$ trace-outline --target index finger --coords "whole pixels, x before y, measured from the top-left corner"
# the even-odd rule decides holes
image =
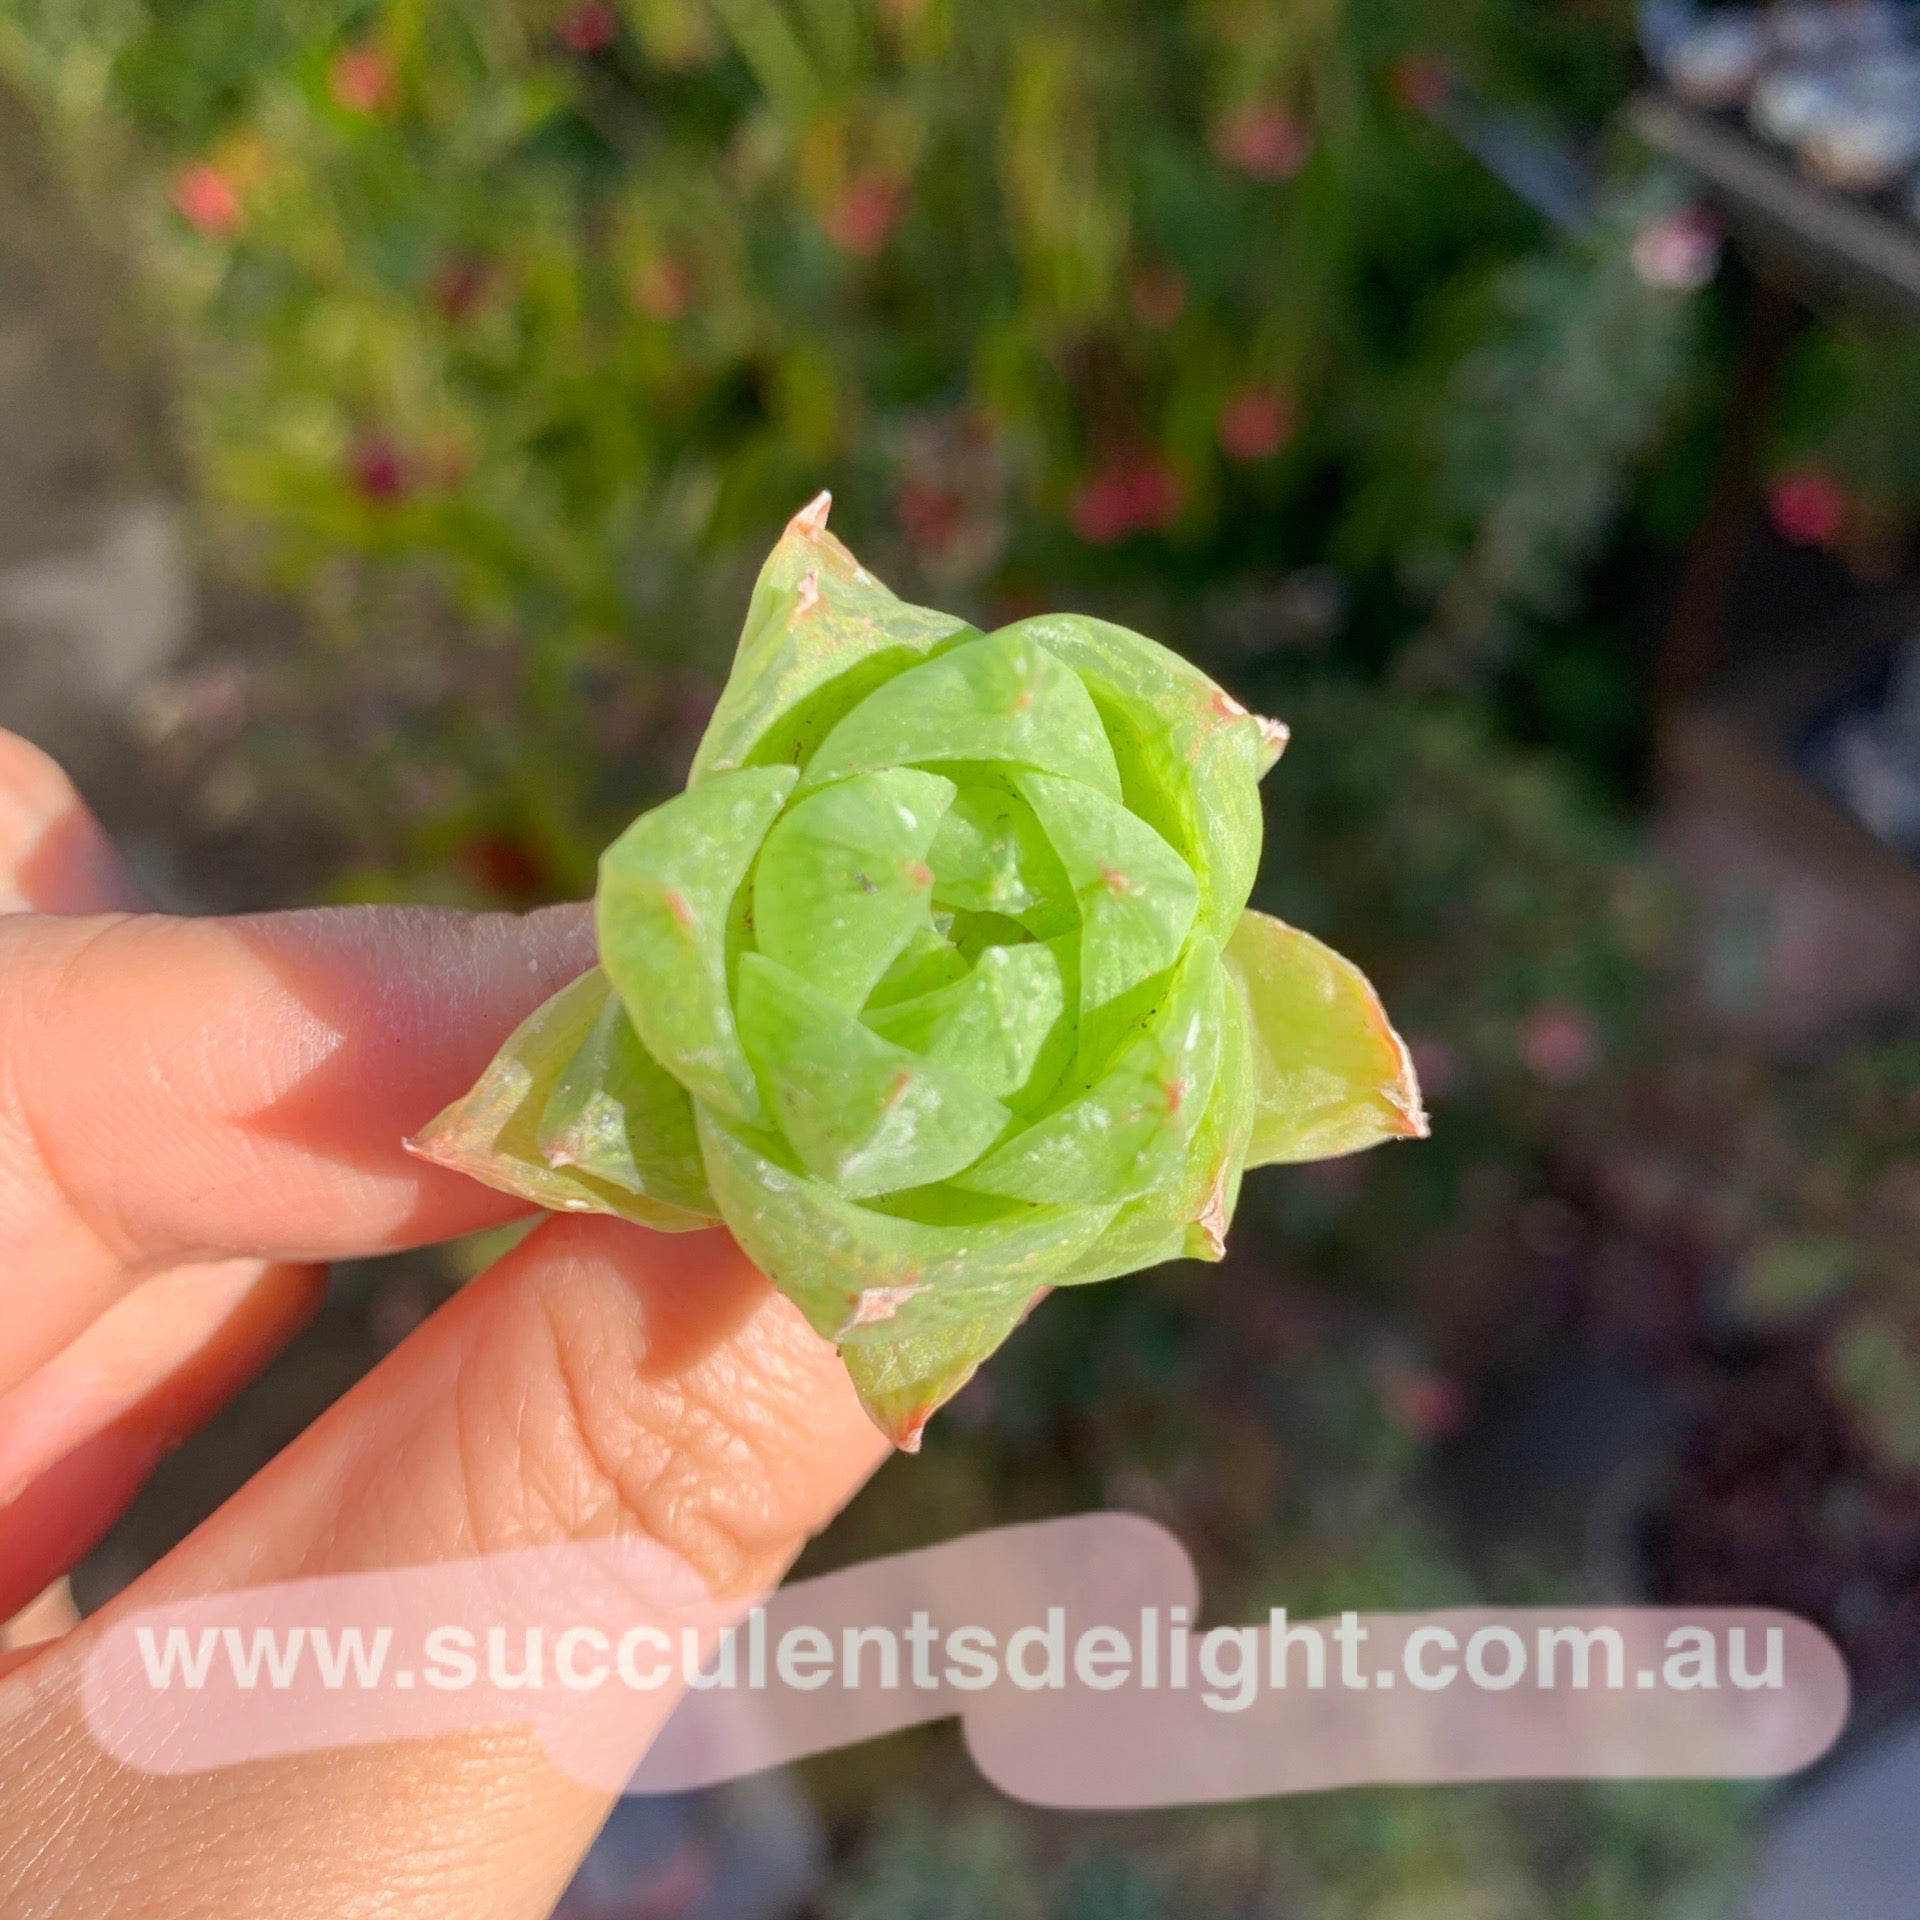
[[[474,1081],[502,1039],[527,1012],[594,961],[589,913],[572,906],[523,917],[409,909],[335,909],[228,920],[185,921],[156,916],[0,917],[0,1305],[8,1336],[0,1380],[18,1379],[73,1338],[131,1281],[181,1263],[247,1254],[304,1264],[361,1255],[474,1231],[523,1211],[516,1203],[406,1155],[401,1141]]]

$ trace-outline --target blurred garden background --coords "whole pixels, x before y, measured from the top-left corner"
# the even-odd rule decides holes
[[[368,898],[515,906],[587,892],[601,846],[679,783],[727,666],[753,572],[789,513],[830,486],[835,531],[899,592],[989,624],[1059,606],[1102,613],[1169,641],[1295,735],[1272,777],[1261,905],[1330,939],[1369,970],[1413,1045],[1435,1117],[1429,1144],[1250,1180],[1230,1261],[1058,1297],[814,1551],[820,1567],[1015,1519],[1114,1504],[1164,1519],[1196,1553],[1213,1616],[1571,1597],[1780,1605],[1819,1621],[1848,1653],[1860,1745],[1905,1725],[1920,1677],[1920,660],[1920,336],[1913,310],[1762,234],[1631,107],[1662,88],[1624,0],[2,0],[0,58],[0,716],[68,758],[162,902],[196,910]],[[625,1816],[566,1909],[584,1915],[1507,1920],[1732,1914],[1782,1814],[1778,1792],[1695,1786],[1375,1792],[1097,1824],[1001,1804],[939,1729],[819,1762],[761,1797]],[[76,1583],[85,1603],[124,1583],[473,1270],[484,1248],[343,1272],[322,1320],[228,1416],[171,1462]],[[1844,209],[1920,239],[1891,200]]]

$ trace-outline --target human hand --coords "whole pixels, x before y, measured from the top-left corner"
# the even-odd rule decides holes
[[[196,1594],[619,1533],[649,1536],[688,1560],[718,1596],[765,1589],[884,1454],[835,1356],[718,1231],[668,1239],[608,1220],[552,1219],[448,1305],[123,1597],[60,1642],[0,1660],[0,1908],[12,1915],[545,1915],[606,1812],[606,1802],[556,1771],[529,1732],[470,1734],[161,1778],[121,1769],[91,1739],[78,1703],[77,1678],[100,1623],[119,1611]],[[319,1300],[324,1262],[426,1243],[507,1220],[515,1203],[405,1155],[400,1142],[472,1081],[514,1022],[593,959],[585,909],[518,917],[348,909],[196,923],[143,914],[127,871],[60,771],[22,740],[0,735],[0,1620],[90,1549],[162,1456],[274,1353]]]

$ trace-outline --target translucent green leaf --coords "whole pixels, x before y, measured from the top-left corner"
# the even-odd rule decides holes
[[[789,1168],[747,1133],[703,1108],[698,1115],[702,1149],[715,1199],[746,1254],[797,1304],[818,1333],[837,1342],[874,1346],[912,1338],[932,1327],[955,1327],[1026,1298],[1070,1265],[1102,1233],[1116,1209],[1099,1205],[1017,1208],[1006,1217],[982,1223],[934,1225],[878,1211],[840,1193],[826,1182]]]
[[[987,1306],[971,1319],[885,1342],[846,1344],[840,1352],[865,1409],[896,1447],[915,1453],[929,1417],[963,1388],[981,1366],[1017,1328],[1040,1294],[1036,1293]]]
[[[710,1217],[714,1212],[701,1161],[690,1096],[644,1048],[619,998],[608,989],[597,1017],[557,1081],[538,1121],[535,1143],[549,1168],[571,1168],[614,1187]]]
[[[954,914],[948,937],[969,967],[975,963],[990,948],[1023,944],[1028,938],[1026,929],[1017,921],[1005,916],[989,913],[960,913]]]
[[[762,953],[809,981],[821,994],[850,1013],[858,1010],[916,930],[928,926],[933,871],[925,856],[957,789],[944,777],[902,766],[851,778],[799,798],[768,832],[753,878],[754,940]]]
[[[1080,913],[1080,1010],[1083,1018],[1141,982],[1168,969],[1178,957],[1195,920],[1199,891],[1193,871],[1180,854],[1146,823],[1079,782],[1025,772],[1014,777],[1066,869]]]
[[[1118,801],[1122,790],[1114,756],[1093,701],[1078,678],[1042,647],[1009,631],[966,642],[904,672],[870,694],[833,729],[807,767],[804,784],[809,788],[850,774],[894,766],[976,762],[1049,771],[1083,781]]]
[[[1250,1041],[1237,990],[1221,994],[1223,1022],[1220,1064],[1204,1117],[1188,1145],[1178,1182],[1125,1205],[1098,1241],[1060,1278],[1058,1285],[1086,1284],[1128,1274],[1181,1257],[1217,1263],[1225,1254],[1226,1236],[1236,1209],[1254,1117],[1254,1095]]]
[[[1225,961],[1245,1000],[1252,1042],[1256,1113],[1247,1162],[1252,1166],[1318,1160],[1352,1153],[1392,1138],[1425,1138],[1427,1127],[1412,1061],[1364,975],[1345,958],[1311,937],[1261,913],[1247,912],[1228,947]]]
[[[746,769],[717,777],[642,815],[601,858],[596,929],[601,960],[648,1050],[695,1096],[748,1123],[763,1118],[753,1077],[735,1031],[727,980],[727,928],[734,897],[798,777],[793,768]]]
[[[474,1088],[431,1121],[407,1146],[419,1156],[538,1205],[558,1211],[611,1213],[665,1231],[685,1231],[711,1224],[711,1211],[688,1211],[597,1178],[578,1168],[549,1166],[540,1150],[537,1125],[562,1077],[611,1001],[611,985],[596,967],[543,1004],[514,1031]]]
[[[1060,971],[1065,1013],[1045,1038],[1040,1054],[1024,1085],[1005,1097],[1007,1105],[1023,1120],[1030,1120],[1051,1105],[1058,1105],[1065,1091],[1084,1091],[1091,1081],[1076,1085],[1068,1078],[1077,1065],[1087,1026],[1073,1012],[1078,1003],[1078,937],[1069,934],[1045,943]]]
[[[952,1069],[923,1060],[870,1030],[798,977],[760,954],[748,954],[739,961],[738,1002],[739,1031],[776,1122],[806,1167],[848,1195],[863,1197],[942,1180],[979,1157],[1009,1122],[1007,1110]]]
[[[1140,982],[1078,1021],[1071,1071],[1060,1090],[1061,1094],[1085,1092],[1092,1087],[1113,1063],[1118,1051],[1148,1027],[1164,1004],[1175,980],[1174,968]],[[1077,979],[1078,957],[1077,949],[1071,959],[1072,978]]]
[[[930,925],[917,929],[868,997],[868,1009],[877,1009],[926,994],[966,977],[970,965],[950,940]]]
[[[1111,1068],[1089,1091],[1033,1123],[953,1182],[962,1188],[1035,1202],[1119,1202],[1154,1191],[1177,1177],[1187,1145],[1209,1101],[1218,1067],[1222,1029],[1220,1004],[1225,982],[1213,944],[1204,935],[1196,937],[1162,1009],[1141,1033],[1121,1047]]]
[[[1002,1099],[1021,1090],[1032,1076],[1046,1043],[1065,1015],[1065,993],[1060,962],[1048,945],[1030,944],[984,950],[972,972],[959,982],[923,996],[867,1013],[866,1022],[875,1032],[936,1064],[952,1068],[984,1093]]]
[[[822,495],[792,519],[758,577],[732,670],[695,758],[690,786],[745,765],[799,764],[860,696],[901,668],[974,631],[960,619],[902,602],[862,567],[826,527],[827,495]]]
[[[935,874],[933,896],[936,907],[1009,916],[1042,940],[1056,936],[1077,923],[1077,911],[1067,873],[1027,802],[1014,793],[986,785],[964,786],[942,822],[927,856]]]
[[[1001,632],[1032,637],[1073,670],[1091,693],[1116,754],[1126,804],[1187,858],[1200,883],[1200,922],[1222,946],[1229,939],[1253,886],[1264,833],[1257,783],[1276,761],[1287,734],[1279,724],[1250,714],[1212,680],[1180,656],[1136,633],[1084,615],[1035,616]]]

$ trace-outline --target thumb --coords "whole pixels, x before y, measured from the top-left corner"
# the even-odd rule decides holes
[[[159,1777],[119,1769],[94,1745],[79,1708],[78,1680],[91,1644],[119,1612],[187,1596],[322,1574],[366,1571],[580,1538],[634,1533],[672,1550],[719,1596],[762,1592],[880,1461],[885,1447],[861,1411],[838,1358],[720,1232],[668,1238],[605,1220],[554,1220],[443,1310],[167,1560],[64,1642],[0,1686],[0,1764],[12,1784],[0,1876],[31,1911],[99,1909],[110,1886],[116,1913],[175,1912],[188,1885],[196,1911],[297,1917],[355,1911],[529,1917],[547,1913],[605,1813],[607,1801],[558,1773],[529,1732],[493,1731],[255,1763],[207,1774]]]

